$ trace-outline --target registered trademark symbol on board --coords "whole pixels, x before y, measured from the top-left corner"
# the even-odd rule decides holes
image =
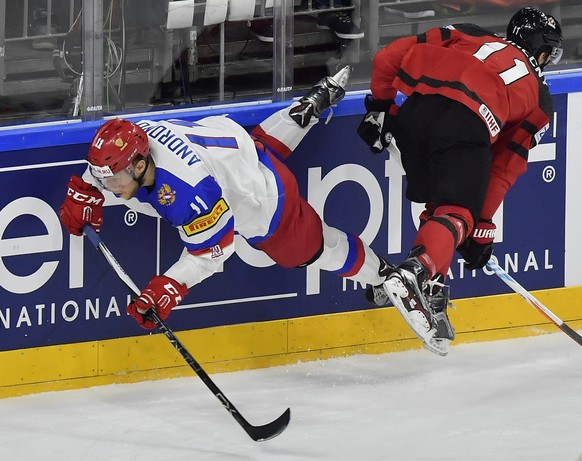
[[[546,166],[543,170],[542,175],[542,179],[547,183],[551,182],[555,179],[556,173],[555,168],[552,166]]]
[[[138,219],[138,215],[136,211],[133,210],[129,210],[125,212],[124,221],[127,226],[132,226],[136,224]]]

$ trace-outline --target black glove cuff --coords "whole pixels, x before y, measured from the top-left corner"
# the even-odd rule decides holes
[[[367,112],[384,112],[388,113],[391,107],[396,102],[392,99],[386,100],[378,99],[374,99],[371,94],[367,94],[364,101],[365,108]]]

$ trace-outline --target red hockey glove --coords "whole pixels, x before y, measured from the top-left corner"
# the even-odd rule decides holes
[[[184,285],[169,277],[165,276],[154,276],[149,283],[147,287],[143,290],[138,298],[127,306],[127,311],[144,329],[152,329],[157,326],[152,320],[148,318],[147,311],[153,307],[163,321],[168,317],[172,309],[181,302],[188,292],[188,288]]]
[[[87,223],[97,232],[100,230],[103,218],[102,209],[104,201],[104,196],[96,187],[84,181],[79,176],[72,176],[68,185],[67,195],[59,210],[60,220],[69,233],[80,236],[82,233],[82,229]]]
[[[398,107],[393,100],[377,100],[368,94],[365,98],[364,102],[367,113],[365,115],[357,130],[358,134],[361,138],[370,148],[373,154],[377,154],[381,152],[390,145],[393,137],[390,131],[390,127],[393,117],[397,114]]]
[[[456,248],[465,260],[465,268],[469,270],[480,269],[486,265],[490,258],[493,252],[493,242],[495,237],[496,225],[491,221],[480,221],[475,227],[470,237],[466,238],[464,242]]]

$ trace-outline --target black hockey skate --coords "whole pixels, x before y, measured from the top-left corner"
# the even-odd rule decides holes
[[[431,281],[426,282],[427,270],[417,257],[412,255],[390,275],[384,285],[388,295],[394,305],[416,335],[423,341],[425,348],[434,353],[443,356],[447,355],[449,342],[454,338],[454,332],[446,314],[446,306],[449,300],[442,289],[437,293],[431,296],[427,296],[426,289],[431,286]]]
[[[349,66],[346,66],[333,76],[328,76],[319,81],[308,93],[299,100],[299,104],[290,109],[289,114],[294,121],[303,128],[307,126],[313,117],[319,117],[326,109],[340,101],[345,96],[345,89],[350,73]]]
[[[437,329],[431,340],[434,348],[442,351],[441,355],[447,355],[450,343],[455,337],[455,331],[447,315],[447,310],[448,306],[455,307],[450,303],[449,286],[443,284],[444,278],[441,274],[438,274],[430,280],[426,282],[425,292],[427,301],[431,310],[433,317],[433,328]]]

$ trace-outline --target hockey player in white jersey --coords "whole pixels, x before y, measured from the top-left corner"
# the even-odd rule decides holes
[[[303,98],[269,117],[250,133],[226,116],[212,116],[194,122],[179,120],[132,122],[120,119],[109,120],[98,130],[91,143],[88,156],[89,167],[81,178],[73,176],[68,185],[68,192],[59,214],[64,227],[73,235],[81,235],[83,227],[88,224],[98,231],[102,223],[103,190],[108,190],[135,210],[158,215],[177,229],[185,247],[181,257],[162,275],[154,276],[138,298],[127,309],[143,328],[151,329],[156,325],[144,314],[153,307],[162,319],[166,319],[173,307],[180,303],[190,288],[215,273],[234,251],[234,233],[238,233],[254,247],[263,251],[280,266],[288,268],[311,265],[363,283],[379,286],[388,276],[388,265],[357,237],[326,225],[311,206],[300,196],[296,179],[281,160],[290,155],[325,110],[343,97],[349,71],[347,67],[334,76],[324,78]]]

